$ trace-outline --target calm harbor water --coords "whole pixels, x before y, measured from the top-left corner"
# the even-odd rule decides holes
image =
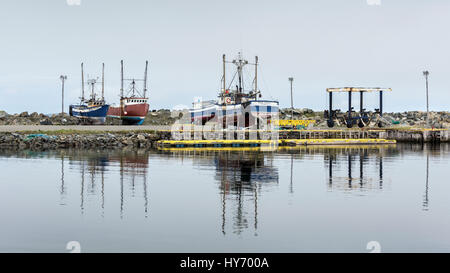
[[[276,152],[263,152],[251,150],[168,150],[164,151],[130,150],[112,150],[0,151],[0,252],[68,252],[65,245],[70,241],[79,241],[82,252],[370,252],[366,248],[368,241],[379,241],[382,252],[450,252],[450,185],[449,172],[450,146],[395,145],[391,146],[341,147],[326,148],[320,147],[283,149]]]

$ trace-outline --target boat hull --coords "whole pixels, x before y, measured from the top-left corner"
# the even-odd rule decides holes
[[[106,120],[106,116],[109,109],[109,105],[70,105],[69,111],[70,115],[87,121],[93,124],[104,124]]]
[[[217,104],[202,108],[198,109],[190,109],[191,118],[191,122],[195,124],[200,124],[205,125],[208,121],[213,120],[216,116],[221,118],[223,123],[227,120],[236,123],[239,117],[244,116],[248,113],[255,117],[271,119],[274,115],[273,113],[278,113],[279,103],[276,101],[257,100],[241,104],[235,104],[221,105]],[[252,125],[247,123],[248,116],[245,120],[245,124],[242,124],[246,127]]]
[[[110,107],[107,115],[108,117],[119,118],[122,120],[122,124],[127,125],[141,125],[144,121],[149,109],[149,104],[145,103],[140,104],[125,104],[123,108],[121,107]]]

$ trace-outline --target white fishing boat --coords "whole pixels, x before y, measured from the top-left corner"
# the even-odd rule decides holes
[[[190,111],[191,118],[191,122],[198,125],[204,125],[208,122],[218,122],[222,121],[226,127],[250,127],[258,123],[261,119],[270,120],[279,110],[279,102],[274,100],[267,100],[261,99],[262,95],[258,87],[258,56],[255,57],[255,63],[250,63],[242,58],[240,52],[235,60],[230,61],[226,61],[225,55],[223,55],[223,66],[222,87],[216,100],[204,101],[198,101],[193,103],[193,107]],[[244,83],[244,79],[243,70],[246,65],[254,65],[254,73],[253,82],[249,85]],[[226,64],[233,64],[237,68],[230,82],[226,82]],[[244,89],[244,86],[248,86],[250,89]]]

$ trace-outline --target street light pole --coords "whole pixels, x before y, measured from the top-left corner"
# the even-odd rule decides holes
[[[67,76],[63,75],[61,75],[60,78],[62,82],[62,109],[61,114],[63,118],[64,115],[64,84],[66,79],[67,81]]]
[[[424,71],[423,74],[425,76],[426,82],[426,102],[427,116],[426,123],[427,121],[427,126],[431,125],[429,123],[429,97],[428,93],[429,95],[428,88],[428,81],[429,71]]]
[[[294,119],[294,113],[293,115],[294,110],[293,103],[293,82],[294,78],[293,77],[289,77],[288,79],[290,82],[291,99],[291,118]]]

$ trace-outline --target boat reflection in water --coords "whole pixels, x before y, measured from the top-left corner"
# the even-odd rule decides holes
[[[365,252],[367,241],[375,239],[381,242],[392,242],[391,250],[401,252],[414,243],[410,251],[443,251],[450,244],[448,215],[450,211],[448,194],[450,187],[446,177],[450,155],[450,145],[431,146],[398,144],[393,146],[316,146],[280,148],[276,151],[262,151],[257,148],[240,149],[236,148],[211,149],[207,148],[156,150],[112,150],[92,149],[41,151],[0,149],[0,199],[4,219],[0,236],[0,251],[9,251],[12,246],[21,251],[41,250],[50,252],[65,251],[64,247],[68,240],[81,241],[85,252],[105,252],[113,250],[124,252],[244,252],[248,251],[269,252],[319,252],[324,251]],[[424,237],[423,223],[433,220],[433,232]]]
[[[120,217],[122,218],[124,214],[126,199],[123,191],[130,190],[129,198],[136,198],[137,191],[141,190],[143,199],[144,213],[145,217],[148,217],[148,194],[147,175],[149,152],[144,150],[114,150],[110,151],[100,150],[60,150],[61,166],[61,185],[60,189],[61,197],[61,204],[65,205],[65,199],[67,192],[64,179],[65,161],[68,161],[69,169],[80,173],[80,208],[82,215],[86,209],[86,201],[89,201],[91,196],[100,196],[101,213],[103,218],[105,207],[105,175],[113,169],[117,168],[119,172],[120,194]]]
[[[220,153],[216,155],[216,180],[220,182],[219,186],[222,200],[222,233],[226,235],[227,209],[232,211],[232,226],[233,232],[240,234],[244,229],[249,227],[250,223],[247,217],[253,213],[253,226],[256,236],[258,227],[258,199],[261,194],[262,187],[269,187],[273,184],[278,184],[278,171],[273,165],[273,158],[263,153],[246,153],[242,154],[238,153]],[[246,209],[252,209],[252,212],[247,212]],[[253,206],[249,205],[253,202]]]
[[[264,152],[257,148],[188,148],[184,149],[177,148],[173,149],[162,149],[164,151],[178,157],[189,157],[194,160],[194,164],[201,168],[206,165],[214,168],[215,172],[214,179],[218,182],[218,186],[221,200],[221,231],[225,236],[229,228],[233,233],[240,234],[246,229],[253,227],[256,236],[257,235],[258,223],[258,201],[261,197],[264,188],[269,188],[274,186],[278,186],[279,180],[278,168],[274,166],[274,154],[271,152]]]

